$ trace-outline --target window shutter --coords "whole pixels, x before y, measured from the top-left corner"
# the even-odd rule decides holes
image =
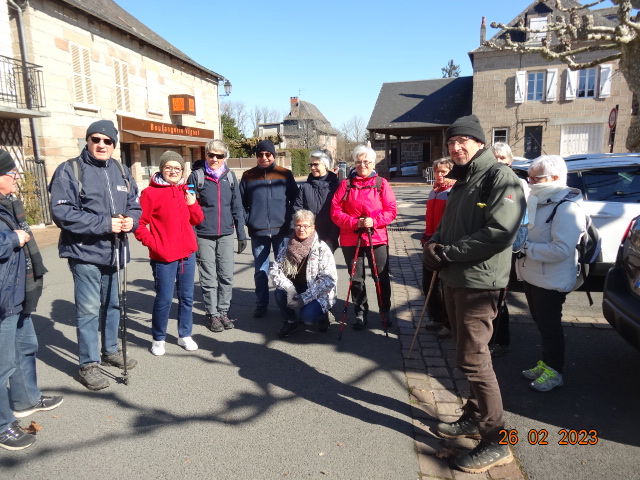
[[[525,90],[526,80],[526,71],[516,71],[515,82],[514,103],[523,103],[524,101]]]
[[[147,90],[148,110],[156,112],[161,112],[162,110],[159,104],[159,87],[157,75],[156,73],[148,70],[146,71],[147,85]]]
[[[576,91],[578,84],[578,72],[567,69],[567,77],[565,93],[565,100],[572,100],[576,98]]]
[[[89,53],[87,49],[71,44],[70,49],[72,61],[74,88],[74,93],[75,101],[79,103],[93,104],[93,94],[91,76]]]
[[[558,69],[547,69],[546,84],[545,99],[548,101],[555,101],[557,97],[557,81]]]
[[[118,110],[131,111],[128,81],[128,68],[125,63],[114,59],[114,68],[116,91],[116,107]]]
[[[599,97],[602,98],[610,97],[611,91],[612,64],[603,64],[599,66],[600,70],[600,84]]]

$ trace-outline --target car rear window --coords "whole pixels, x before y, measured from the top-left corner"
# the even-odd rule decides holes
[[[625,202],[623,203],[636,203],[640,202],[640,167],[619,167],[615,169],[609,168],[602,168],[583,171],[581,172],[583,191],[587,200],[592,201]],[[568,181],[569,186],[580,188],[579,184],[580,180],[576,174],[569,174]]]

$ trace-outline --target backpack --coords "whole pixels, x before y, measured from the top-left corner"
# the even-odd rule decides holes
[[[589,272],[601,255],[601,239],[598,231],[589,215],[585,213],[586,231],[580,238],[576,246],[578,253],[578,260],[580,269],[574,290],[578,288],[584,284],[586,293],[591,307],[593,304],[592,296],[587,284],[587,277]],[[545,223],[550,223],[556,213],[559,206],[563,203],[571,200],[564,198],[555,206]]]
[[[382,178],[378,175],[376,177],[375,186],[373,185],[361,186],[363,187],[351,185],[353,178],[351,177],[348,179],[345,193],[341,202],[345,202],[347,199],[351,188],[355,188],[360,190],[367,189],[376,188],[379,195],[381,192]]]
[[[194,171],[193,174],[195,175],[196,185],[195,183],[197,197],[200,197],[199,193],[204,187],[205,178],[204,169],[200,168]],[[227,176],[231,189],[232,194],[232,198],[234,201],[236,197],[235,188],[235,184],[237,181],[235,174],[231,169],[228,170],[229,174]]]
[[[71,166],[72,171],[78,185],[78,190],[81,198],[84,196],[82,180],[83,176],[82,169],[80,166],[80,161],[78,157],[67,160],[67,161]],[[125,183],[127,189],[127,193],[130,193],[131,189],[131,185],[128,179],[122,163],[114,159],[110,159],[115,163],[119,170]]]

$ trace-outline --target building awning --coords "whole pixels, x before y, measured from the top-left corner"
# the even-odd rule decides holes
[[[132,130],[120,130],[120,143],[135,143],[159,145],[186,146],[203,146],[212,139],[203,139],[195,137],[165,134]]]

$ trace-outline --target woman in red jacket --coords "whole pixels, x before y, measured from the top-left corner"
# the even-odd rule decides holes
[[[165,342],[169,313],[173,299],[174,285],[176,286],[179,304],[178,315],[178,345],[189,351],[197,350],[198,346],[192,338],[192,314],[195,266],[195,253],[197,244],[193,226],[202,222],[204,217],[194,192],[188,190],[183,178],[184,161],[181,155],[172,151],[166,151],[160,158],[160,171],[154,174],[149,185],[142,193],[140,199],[143,214],[134,235],[144,245],[148,247],[156,294],[152,315],[152,332],[153,340],[150,353],[162,356],[165,352]]]
[[[357,241],[361,237],[361,242],[351,289],[356,320],[354,326],[355,330],[362,330],[367,322],[368,304],[364,279],[364,256],[367,256],[370,267],[372,267],[371,248],[366,230],[371,229],[373,247],[381,290],[380,312],[389,312],[391,303],[391,289],[389,273],[387,225],[395,219],[397,211],[395,194],[387,181],[378,175],[374,169],[376,157],[376,151],[364,145],[357,145],[352,156],[355,163],[355,168],[346,179],[341,182],[332,200],[331,217],[333,221],[340,229],[340,243],[347,266],[350,271],[355,254]]]

